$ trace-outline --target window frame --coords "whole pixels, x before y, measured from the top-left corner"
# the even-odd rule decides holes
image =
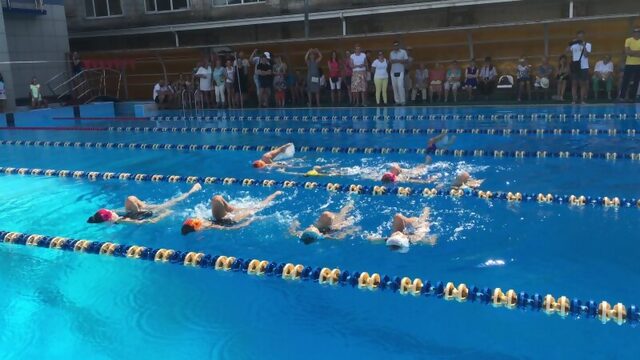
[[[228,3],[224,4],[216,4],[215,1],[217,0],[211,0],[212,6],[213,7],[218,7],[239,6],[245,6],[261,4],[265,4],[267,0],[258,0],[250,2],[244,2],[248,0],[240,0],[241,2],[242,3],[234,4],[229,4],[228,1],[230,0],[224,0]]]
[[[120,4],[121,14],[113,15],[112,16],[111,11],[108,0],[90,0],[93,4],[93,16],[87,16],[87,13],[86,0],[84,2],[85,12],[84,10],[85,19],[104,19],[122,17],[124,16],[124,9],[122,5],[122,0],[118,0]],[[95,2],[98,1],[105,1],[107,6],[107,9],[109,13],[109,15],[105,16],[98,16],[97,17],[95,8],[96,10]]]
[[[156,14],[162,14],[180,12],[186,11],[190,11],[191,9],[191,0],[187,0],[187,8],[181,9],[176,9],[178,10],[173,9],[173,4],[174,0],[170,0],[171,5],[172,9],[171,10],[149,10],[147,7],[147,1],[145,0],[144,3],[145,10],[145,14],[151,15]],[[157,0],[151,0],[155,2],[154,3],[156,8],[157,9]]]

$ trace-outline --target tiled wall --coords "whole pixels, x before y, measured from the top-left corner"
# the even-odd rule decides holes
[[[43,87],[43,95],[48,96],[52,95],[44,84],[55,75],[68,70],[69,66],[67,62],[69,49],[66,19],[63,5],[53,5],[49,3],[45,6],[48,14],[39,16],[4,13],[4,26],[5,34],[0,41],[6,41],[13,79],[13,88],[8,90],[17,98],[24,98],[28,96],[28,85],[33,76],[37,77]]]

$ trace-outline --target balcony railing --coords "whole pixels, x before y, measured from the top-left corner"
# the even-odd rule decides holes
[[[2,0],[2,7],[4,13],[11,13],[29,15],[46,15],[45,2],[44,0]]]

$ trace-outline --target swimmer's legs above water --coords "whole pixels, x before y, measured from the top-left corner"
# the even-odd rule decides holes
[[[280,191],[276,191],[258,204],[252,207],[245,208],[241,208],[230,205],[221,195],[215,195],[211,200],[211,206],[213,218],[219,221],[229,216],[233,220],[237,222],[241,221],[253,215],[269,206],[270,203],[278,196],[283,193]]]
[[[199,183],[195,183],[192,187],[188,192],[178,195],[163,203],[159,204],[148,204],[144,202],[135,196],[128,196],[125,201],[125,209],[126,213],[130,213],[134,214],[143,211],[153,211],[166,210],[174,206],[180,202],[185,200],[192,194],[202,189],[202,187]]]

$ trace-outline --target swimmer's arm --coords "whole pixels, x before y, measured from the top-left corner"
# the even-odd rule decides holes
[[[141,224],[151,224],[156,223],[165,218],[173,212],[171,211],[163,211],[158,215],[148,219],[139,220],[123,218],[118,219],[117,223]]]
[[[412,244],[425,244],[434,246],[437,242],[437,236],[435,235],[428,235],[430,236],[414,237],[410,236],[409,239]]]
[[[348,236],[356,233],[361,229],[358,227],[351,227],[335,233],[329,236],[325,236],[325,238],[333,239],[338,240],[342,240]]]
[[[369,241],[372,242],[381,242],[385,241],[385,238],[381,236],[377,235],[369,235],[365,238]]]
[[[254,222],[257,219],[254,217],[252,217],[243,222],[237,224],[232,226],[223,226],[215,224],[211,224],[207,226],[207,229],[224,230],[235,230],[246,227],[247,226]]]
[[[298,230],[300,224],[297,220],[293,220],[288,230],[291,235],[296,237],[300,237],[302,233],[302,232]]]

